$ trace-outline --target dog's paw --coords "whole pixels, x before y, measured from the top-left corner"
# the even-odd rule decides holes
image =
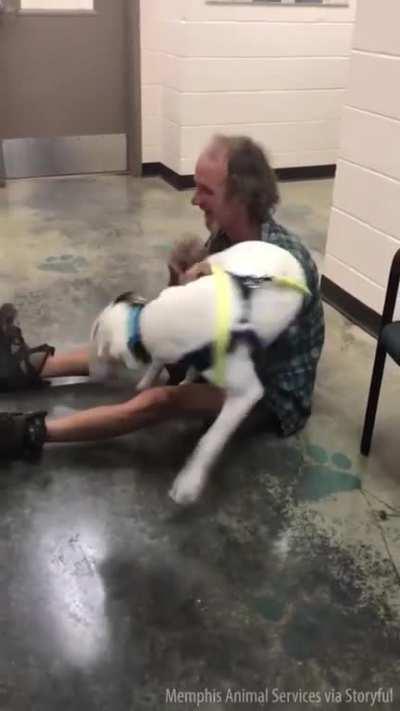
[[[161,375],[163,371],[163,365],[156,361],[154,361],[148,368],[143,375],[139,381],[136,386],[137,391],[141,392],[157,384]]]
[[[189,367],[189,368],[184,379],[178,384],[181,385],[185,385],[189,384],[194,383],[199,374],[195,367]]]
[[[183,506],[187,506],[195,503],[200,497],[204,489],[206,482],[206,477],[203,472],[194,470],[183,470],[175,479],[169,492],[170,498],[177,504]]]
[[[143,378],[137,383],[136,388],[137,392],[142,392],[150,387],[151,384],[149,383],[148,379],[144,378]]]

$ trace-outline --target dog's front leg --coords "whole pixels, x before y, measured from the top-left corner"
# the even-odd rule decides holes
[[[197,369],[193,366],[190,366],[186,374],[185,378],[181,381],[180,385],[190,384],[191,383],[195,382],[195,381],[199,374]]]
[[[164,367],[163,363],[154,359],[147,369],[137,385],[135,389],[140,392],[152,386],[156,382],[160,375]]]
[[[236,388],[231,391],[227,390],[227,397],[220,413],[205,435],[201,439],[189,460],[174,481],[169,495],[177,504],[186,505],[194,503],[200,496],[208,480],[209,472],[216,459],[233,433],[258,400],[262,397],[264,391],[250,361],[249,365],[252,371],[252,378],[246,378],[246,387]]]

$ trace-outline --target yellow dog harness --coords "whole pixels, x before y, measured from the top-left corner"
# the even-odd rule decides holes
[[[297,290],[305,296],[311,293],[305,284],[295,279],[288,277],[271,276],[257,277],[239,277],[236,275],[231,275],[223,269],[218,264],[212,264],[211,267],[215,281],[216,291],[216,312],[215,335],[213,346],[213,368],[214,372],[213,379],[214,384],[220,387],[224,387],[225,381],[226,358],[231,338],[232,310],[230,287],[232,277],[247,282],[247,288],[255,288],[265,281],[271,281],[276,285]]]

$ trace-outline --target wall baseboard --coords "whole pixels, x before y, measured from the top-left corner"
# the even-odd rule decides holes
[[[180,175],[158,161],[153,163],[144,163],[142,166],[142,176],[160,176],[168,183],[178,190],[184,190],[193,188],[195,184],[193,175]],[[336,168],[334,163],[329,165],[288,168],[280,168],[275,171],[280,181],[317,179],[320,178],[331,178],[335,176]]]
[[[326,277],[322,274],[321,285],[321,291],[323,300],[333,307],[347,318],[372,336],[377,337],[379,331],[381,316],[375,311],[367,306]]]
[[[142,164],[142,176],[144,177],[148,177],[157,176],[161,174],[161,163],[157,162],[148,162]]]
[[[177,190],[182,190],[194,188],[195,184],[193,175],[180,175],[160,162],[156,162],[154,163],[144,163],[142,166],[142,174],[144,177],[157,176],[161,177],[169,184]]]
[[[275,171],[279,179],[283,181],[287,181],[294,180],[292,181],[309,180],[323,178],[334,178],[336,173],[336,164],[328,164],[326,165],[321,165],[287,168],[279,168]]]

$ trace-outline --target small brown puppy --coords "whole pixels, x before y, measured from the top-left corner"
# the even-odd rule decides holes
[[[168,266],[170,275],[169,286],[183,285],[200,277],[210,274],[210,265],[204,261],[208,255],[207,247],[197,238],[183,238],[176,243],[171,253]]]

